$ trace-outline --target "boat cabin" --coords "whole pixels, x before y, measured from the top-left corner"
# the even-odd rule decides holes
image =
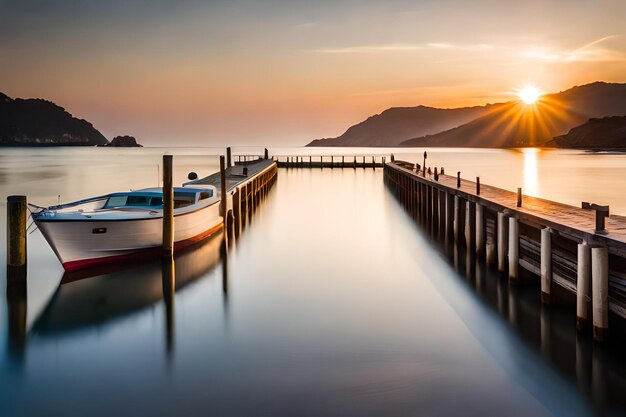
[[[149,189],[127,192],[120,192],[111,194],[102,208],[105,209],[122,208],[163,209],[163,195],[160,188]],[[208,189],[174,188],[174,209],[189,206],[210,198],[213,196],[213,189]]]

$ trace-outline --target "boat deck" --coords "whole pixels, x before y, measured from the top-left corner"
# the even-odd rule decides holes
[[[238,185],[247,181],[255,176],[276,162],[271,159],[260,159],[256,161],[249,162],[244,165],[236,165],[226,169],[226,184],[227,192],[233,189]],[[221,195],[221,183],[220,172],[205,177],[185,184],[192,185],[196,184],[201,185],[210,185],[215,186]],[[247,166],[247,175],[243,176],[243,168]]]

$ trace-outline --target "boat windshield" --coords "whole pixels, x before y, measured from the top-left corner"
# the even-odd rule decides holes
[[[104,207],[105,208],[128,207],[142,207],[154,209],[159,209],[163,208],[163,204],[162,197],[149,196],[141,195],[115,195],[110,197]]]

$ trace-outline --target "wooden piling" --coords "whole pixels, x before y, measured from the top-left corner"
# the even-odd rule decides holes
[[[173,164],[173,155],[163,155],[163,218],[162,247],[164,256],[170,256],[173,254],[174,242],[174,217],[173,213],[174,209],[173,180],[172,174]],[[222,164],[223,162],[223,155],[222,158]]]
[[[241,204],[240,199],[241,195],[240,188],[237,188],[233,195],[233,205],[234,227],[234,231],[235,237],[239,237],[241,229]]]
[[[457,173],[457,188],[460,188],[461,186],[461,173],[459,170]]]
[[[480,177],[476,177],[476,195],[480,195]]]
[[[220,182],[221,186],[220,197],[220,217],[221,215],[223,220],[224,226],[226,223],[227,198],[227,196],[225,162],[223,154],[220,158]]]
[[[264,159],[269,159],[269,152],[267,148],[265,148],[264,151]]]
[[[229,168],[232,166],[232,151],[231,147],[227,147],[226,149],[227,157],[227,162],[226,167]]]
[[[26,266],[27,259],[26,244],[27,202],[26,196],[20,195],[7,196],[7,266],[10,268],[22,268]]]
[[[608,273],[609,269],[608,258],[608,251],[606,247],[592,247],[591,252],[592,288],[593,333],[594,340],[601,342],[605,341],[608,335]]]
[[[459,236],[461,228],[461,206],[460,208],[461,202],[461,198],[458,196],[454,196],[454,225],[453,227],[454,241],[458,243],[459,241]]]
[[[546,227],[541,230],[541,255],[540,264],[541,286],[541,300],[545,305],[550,303],[552,279],[552,256],[551,229]]]
[[[522,207],[522,188],[517,188],[517,207]]]
[[[446,226],[445,224],[446,232],[446,236],[449,238],[453,238],[454,234],[455,210],[455,196],[449,193],[446,193]]]
[[[512,282],[516,282],[519,278],[519,228],[518,219],[515,217],[509,217],[509,236],[508,259],[508,263],[509,267],[508,271],[509,281]]]
[[[485,248],[485,228],[484,219],[483,206],[479,203],[475,203],[475,213],[476,235],[476,254],[479,256],[483,256]]]
[[[578,331],[581,331],[585,329],[588,319],[589,313],[588,313],[590,297],[591,265],[591,246],[584,242],[577,246],[577,283],[576,294],[577,299],[576,308],[577,313],[576,326]]]
[[[474,255],[476,248],[476,204],[472,201],[466,201],[465,232],[466,242],[466,246],[468,253]]]
[[[508,227],[506,213],[498,212],[497,233],[498,270],[500,273],[504,273],[506,269],[507,260],[508,252]]]

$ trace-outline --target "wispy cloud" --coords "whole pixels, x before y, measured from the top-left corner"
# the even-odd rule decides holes
[[[336,54],[364,53],[402,52],[418,51],[427,50],[445,50],[468,51],[477,51],[493,49],[493,46],[488,44],[454,44],[439,42],[419,44],[399,44],[377,45],[366,45],[346,47],[336,48],[323,48],[312,50],[315,52],[321,53]]]
[[[626,60],[626,55],[622,52],[602,46],[606,41],[616,38],[618,35],[609,35],[588,43],[576,49],[567,51],[560,50],[556,50],[552,48],[540,47],[527,49],[518,54],[522,57],[545,62],[590,62],[613,61],[621,61]]]

